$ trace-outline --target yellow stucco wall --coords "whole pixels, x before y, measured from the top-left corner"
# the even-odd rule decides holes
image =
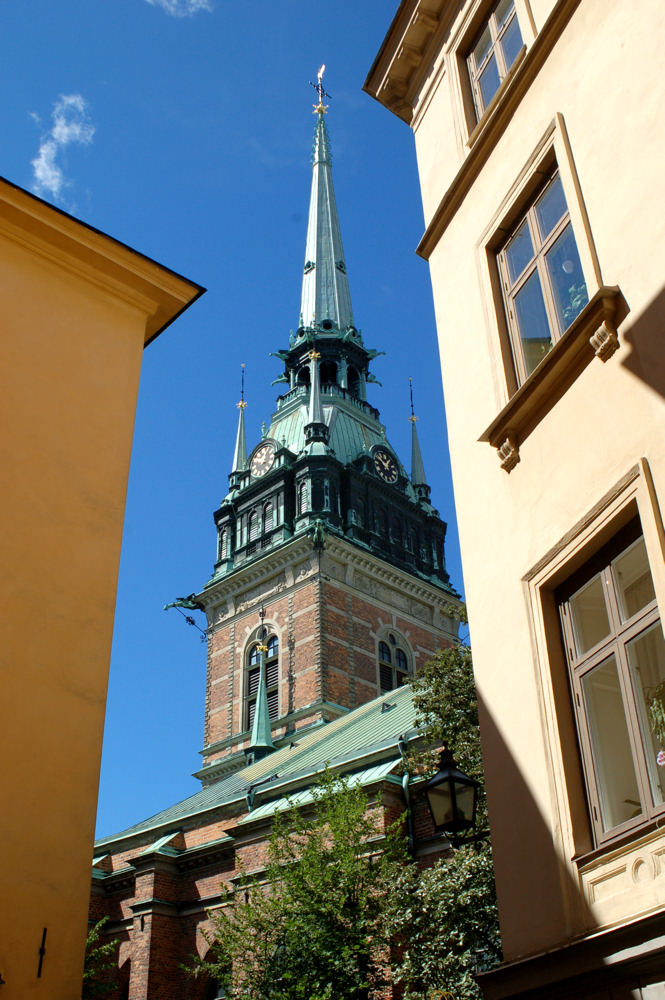
[[[0,368],[2,501],[2,613],[0,727],[2,789],[0,927],[0,968],[2,997],[74,1000],[80,993],[98,779],[120,547],[138,381],[144,342],[200,293],[200,289],[7,184],[0,182],[0,260],[2,364]],[[41,977],[37,976],[43,929],[47,929]]]

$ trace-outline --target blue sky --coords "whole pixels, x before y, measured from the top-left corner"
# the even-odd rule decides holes
[[[362,93],[362,85],[397,5],[389,0],[338,0],[330,4],[217,0],[31,0],[23,4],[0,3],[0,26],[4,43],[0,72],[3,175],[204,286],[209,292],[145,351],[125,521],[101,776],[98,834],[110,834],[194,792],[203,730],[205,647],[176,611],[163,612],[163,604],[200,588],[210,576],[215,554],[213,511],[226,491],[236,425],[240,366],[245,361],[248,445],[254,446],[280,388],[269,385],[281,369],[268,352],[287,346],[290,329],[297,326],[310,176],[314,92],[307,84],[325,62],[334,176],[355,318],[367,345],[388,352],[372,366],[384,388],[372,387],[370,401],[380,409],[391,441],[408,467],[410,460],[408,376],[413,376],[422,450],[434,501],[448,525],[447,560],[454,586],[462,587],[428,267],[413,253],[424,228],[411,130]]]

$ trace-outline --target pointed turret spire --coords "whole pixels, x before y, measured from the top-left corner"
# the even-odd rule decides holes
[[[305,254],[301,301],[301,326],[311,327],[326,321],[338,329],[344,330],[353,325],[351,301],[332,177],[330,146],[325,119],[327,108],[323,103],[323,96],[330,96],[323,90],[322,77],[326,66],[322,66],[318,74],[317,89],[319,100],[313,111],[317,117],[315,129],[312,161],[313,171]]]
[[[325,421],[321,403],[319,367],[320,353],[314,349],[309,353],[310,365],[310,398],[307,422],[305,426],[305,439],[308,444],[318,441],[328,444],[329,436],[329,429]]]
[[[414,412],[412,379],[409,377],[411,417],[409,418],[412,428],[411,482],[419,498],[429,502],[430,488],[427,482],[417,431],[416,424],[418,419]]]
[[[267,650],[265,643],[266,631],[262,624],[259,635],[259,680],[250,743],[246,753],[254,762],[275,749],[272,740],[267,692],[265,657]],[[262,623],[265,615],[265,610],[261,608],[260,616]]]
[[[244,386],[245,364],[241,363],[241,398],[237,405],[239,412],[239,416],[234,456],[232,468],[232,472],[241,472],[245,470],[247,466],[247,453],[244,415],[244,411],[247,405],[244,399]]]

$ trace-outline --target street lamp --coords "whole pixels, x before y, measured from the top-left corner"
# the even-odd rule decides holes
[[[475,825],[478,788],[480,784],[459,769],[450,750],[445,748],[440,751],[439,769],[435,775],[427,781],[424,789],[436,832],[448,833],[453,843],[459,840],[459,834],[473,829]]]

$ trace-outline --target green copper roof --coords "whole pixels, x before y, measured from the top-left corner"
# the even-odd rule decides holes
[[[426,485],[427,483],[422,456],[419,443],[416,426],[416,417],[411,417],[412,429],[412,446],[411,469],[411,481],[413,485]]]
[[[325,386],[320,388],[320,410],[330,433],[328,449],[342,464],[350,463],[363,454],[368,454],[373,447],[379,444],[390,447],[397,459],[401,473],[406,473],[395,451],[386,439],[385,429],[378,419],[377,411],[368,404],[338,391],[335,386]],[[301,386],[292,390],[278,401],[278,408],[272,416],[267,436],[277,441],[295,454],[299,454],[305,447],[305,427],[310,420],[310,387]],[[407,486],[407,494],[413,499],[413,491]]]
[[[265,672],[265,646],[260,646],[259,680],[249,750],[267,752],[273,749],[274,745],[272,740]]]
[[[292,743],[218,781],[212,782],[190,797],[119,833],[96,842],[96,853],[121,840],[150,831],[163,832],[188,818],[233,802],[242,802],[251,786],[256,788],[255,807],[269,799],[310,787],[316,776],[328,766],[346,773],[362,769],[364,760],[372,758],[366,766],[371,767],[390,760],[393,766],[399,758],[397,739],[400,734],[415,737],[414,723],[415,713],[410,687],[405,686],[380,697],[301,737],[294,733]]]
[[[285,811],[293,807],[299,807],[315,801],[315,790],[310,786],[291,795],[287,795],[264,803],[251,811],[237,825],[244,825],[273,815],[278,812]],[[349,777],[349,783],[351,787],[362,787],[387,778],[402,759],[398,756],[390,760],[355,773]],[[395,779],[400,785],[401,779]]]
[[[340,330],[353,325],[351,301],[337,208],[333,185],[329,139],[325,122],[325,113],[322,109],[317,112],[313,151],[313,170],[301,298],[301,326],[310,327],[324,320],[331,320]]]

